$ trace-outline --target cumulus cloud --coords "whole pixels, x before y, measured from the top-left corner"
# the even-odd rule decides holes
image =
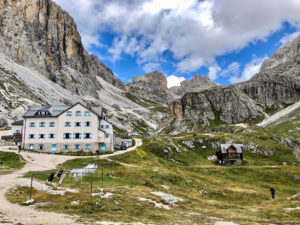
[[[220,76],[225,77],[234,76],[238,76],[240,72],[240,64],[238,62],[234,62],[230,64],[229,64],[227,68],[220,73]]]
[[[295,25],[300,22],[300,1],[296,0],[228,0],[224,1],[210,0],[199,1],[195,0],[103,0],[55,0],[62,8],[66,10],[75,18],[85,46],[88,50],[95,46],[103,46],[102,33],[112,33],[115,37],[112,46],[108,51],[112,61],[120,60],[123,54],[128,54],[136,57],[139,64],[145,64],[154,62],[158,63],[164,59],[164,52],[170,52],[177,62],[177,72],[192,72],[203,66],[212,65],[215,61],[215,57],[232,51],[241,49],[253,42],[266,39],[271,33],[280,29],[285,21]]]
[[[158,63],[152,62],[154,63],[148,63],[144,64],[143,69],[146,73],[148,73],[152,72],[156,70],[160,70],[161,68],[159,63]]]
[[[178,77],[174,75],[169,75],[171,76],[167,76],[167,78],[168,88],[176,86],[180,86],[180,83],[186,79],[183,77]]]
[[[218,78],[218,74],[221,70],[221,68],[217,65],[216,64],[214,65],[209,67],[208,77],[212,80],[214,80]]]
[[[263,62],[266,58],[253,58],[252,61],[245,65],[245,66],[240,77],[236,76],[231,76],[230,78],[230,82],[233,83],[237,83],[246,81],[250,79],[254,75],[259,72],[260,69]]]
[[[209,67],[208,71],[208,76],[211,80],[215,80],[220,77],[235,77],[239,76],[240,72],[240,64],[237,62],[233,62],[227,66],[227,68],[222,69],[216,64],[213,65]]]

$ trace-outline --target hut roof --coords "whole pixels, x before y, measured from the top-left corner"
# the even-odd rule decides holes
[[[236,153],[242,153],[242,149],[243,145],[241,144],[221,144],[221,152],[222,154],[226,154],[228,149],[232,146],[233,147],[236,149]]]

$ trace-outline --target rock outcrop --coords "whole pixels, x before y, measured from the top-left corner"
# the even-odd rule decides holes
[[[300,35],[293,40],[289,41],[286,45],[280,47],[270,58],[265,60],[262,65],[260,71],[261,72],[262,72],[275,67],[284,65],[287,63],[290,67],[292,63],[293,64],[296,65],[300,63]]]
[[[136,76],[132,78],[132,83],[136,83],[140,81],[142,81],[156,85],[160,86],[161,87],[166,89],[167,87],[167,80],[165,76],[162,73],[158,71],[155,71],[148,74],[143,75],[145,76]]]
[[[0,0],[0,51],[17,63],[36,70],[54,82],[76,94],[83,96],[90,96],[98,98],[97,91],[101,86],[95,77],[99,76],[106,81],[119,88],[124,89],[124,84],[113,75],[112,71],[108,68],[94,56],[87,53],[82,44],[80,34],[78,33],[76,24],[71,16],[50,0]]]
[[[186,93],[193,92],[197,92],[215,87],[220,86],[220,85],[212,81],[206,76],[196,75],[190,80],[186,80],[181,82],[181,86],[168,88],[167,79],[165,75],[158,71],[154,71],[154,72],[147,74],[143,76],[137,76],[132,78],[132,82],[128,86],[128,92],[138,98],[144,99],[162,104],[169,104],[176,99],[182,96]]]
[[[269,111],[275,111],[283,108],[300,100],[300,36],[281,47],[268,59],[263,64],[259,73],[255,74],[249,81],[225,87],[216,87],[209,90],[186,94],[180,99],[173,102],[170,107],[170,111],[171,117],[181,121],[191,121],[193,125],[197,125],[201,124],[208,125],[217,120],[228,124],[247,121],[253,121],[257,122],[265,117]],[[216,114],[221,116],[216,119]]]
[[[147,100],[151,102],[162,104],[168,104],[172,102],[175,98],[171,92],[167,87],[167,80],[165,75],[158,71],[154,71],[154,72],[147,74],[143,76],[137,76],[132,78],[132,81],[128,86],[127,92],[139,99],[143,99]]]
[[[171,87],[170,89],[175,95],[182,96],[186,93],[193,92],[199,92],[205,90],[210,89],[214,87],[220,86],[221,85],[212,81],[211,81],[209,77],[205,76],[197,75],[196,73],[192,79],[183,81],[181,82],[180,86],[176,87]]]
[[[171,115],[176,118],[180,120],[187,119],[200,124],[206,125],[210,125],[213,120],[219,123],[222,122],[230,124],[248,120],[254,120],[260,117],[263,117],[263,112],[259,106],[257,106],[255,102],[239,89],[234,87],[225,87],[223,88],[218,88],[204,91],[196,93],[189,93],[185,94],[182,98],[172,103],[170,107]]]
[[[295,39],[289,42],[284,46],[280,47],[270,58],[265,60],[261,67],[260,72],[256,74],[248,81],[244,83],[236,85],[254,100],[263,106],[263,108],[271,108],[280,109],[287,105],[292,104],[300,100],[300,36]]]

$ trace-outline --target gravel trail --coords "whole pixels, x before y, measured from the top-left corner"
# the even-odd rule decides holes
[[[269,124],[270,124],[290,113],[300,107],[300,101],[297,102],[282,110],[267,118],[261,122],[256,125],[258,126],[264,127],[267,126]]]
[[[31,171],[39,171],[55,169],[57,165],[63,163],[68,160],[76,158],[89,158],[92,156],[84,157],[43,154],[27,152],[21,152],[21,155],[27,163],[22,169],[10,174],[0,176],[0,223],[11,224],[34,225],[64,225],[71,224],[73,225],[80,224],[76,222],[77,217],[73,216],[72,217],[67,215],[50,212],[40,211],[36,210],[34,206],[23,206],[16,204],[11,203],[6,199],[5,194],[8,190],[16,186],[21,180],[24,181],[22,177],[26,172]],[[138,147],[142,145],[142,139],[135,139],[136,145],[130,148],[125,151],[121,151],[106,155],[98,156],[100,158],[105,158],[116,155],[123,154],[127,152],[131,151]],[[8,150],[8,147],[0,146],[0,151],[18,152],[15,150]]]

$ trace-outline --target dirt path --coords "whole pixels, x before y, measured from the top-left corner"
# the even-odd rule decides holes
[[[299,101],[294,104],[282,110],[267,118],[261,122],[256,125],[264,127],[267,126],[269,124],[274,122],[282,117],[283,117],[288,114],[300,107],[300,101]]]
[[[16,186],[18,182],[19,177],[22,177],[26,172],[31,171],[38,171],[55,169],[57,165],[63,163],[68,160],[76,158],[85,158],[87,157],[66,156],[60,155],[38,154],[39,153],[22,152],[21,154],[24,159],[27,163],[22,169],[11,174],[5,175],[0,176],[0,224],[4,223],[7,224],[37,225],[48,225],[57,224],[61,225],[70,224],[79,224],[75,222],[76,217],[67,216],[67,215],[49,212],[39,211],[34,208],[34,206],[22,206],[15,204],[13,204],[6,199],[5,194],[8,190]],[[100,158],[106,158],[111,156],[123,154],[127,152],[131,151],[138,147],[142,145],[142,139],[135,139],[136,145],[130,148],[125,151],[121,151],[106,155],[98,156]],[[10,150],[6,147],[1,146],[0,151],[18,152],[15,150]]]

